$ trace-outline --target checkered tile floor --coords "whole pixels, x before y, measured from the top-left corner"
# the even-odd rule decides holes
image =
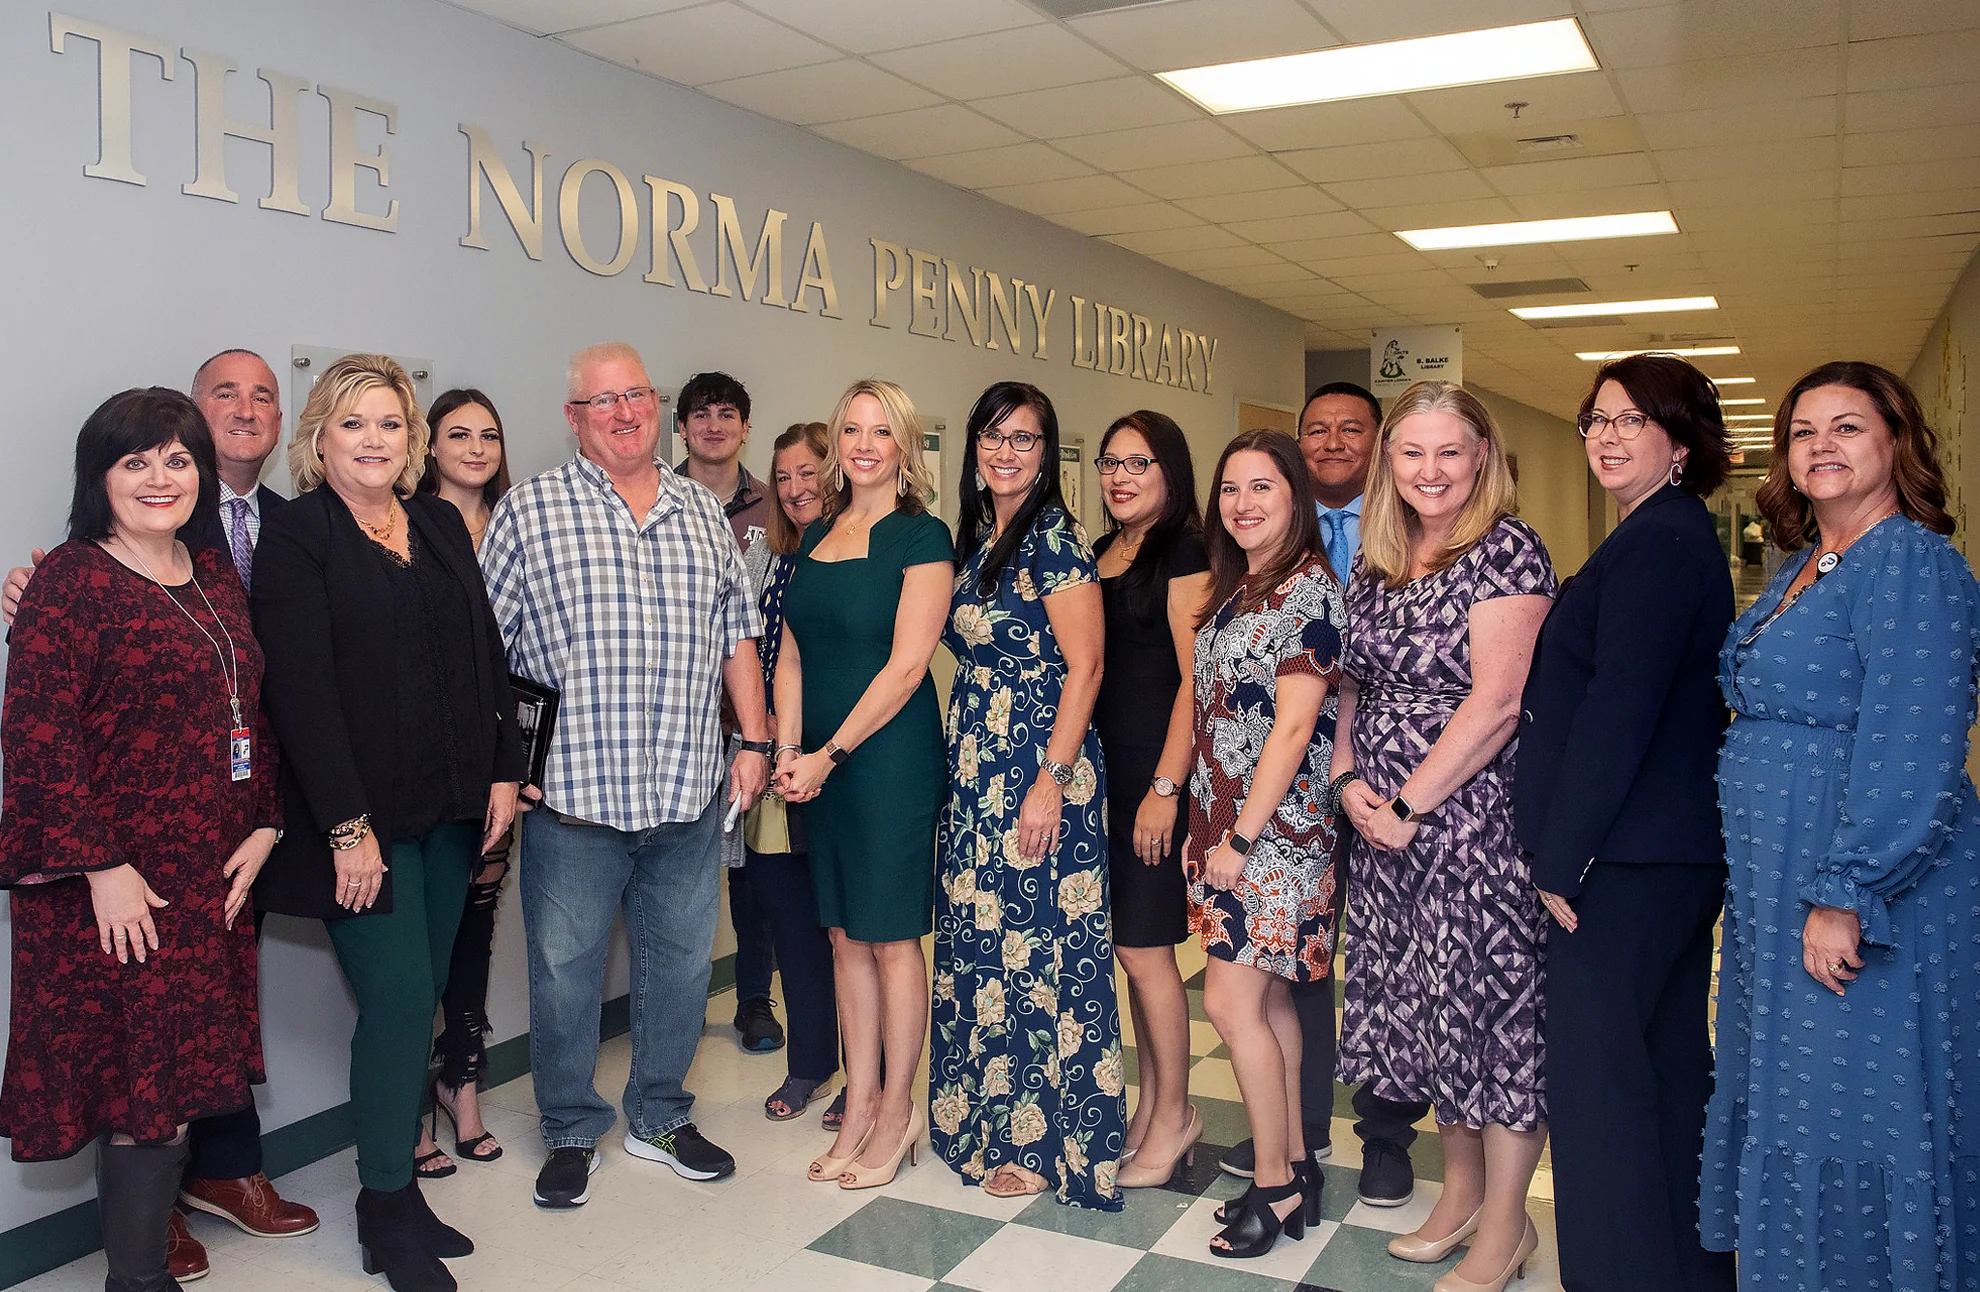
[[[1129,1191],[1121,1214],[1063,1208],[1049,1197],[1002,1200],[987,1196],[926,1155],[885,1189],[853,1194],[804,1180],[804,1165],[830,1143],[817,1123],[822,1102],[794,1123],[770,1123],[761,1102],[785,1074],[783,1054],[745,1055],[735,1045],[732,993],[713,997],[692,1079],[699,1128],[738,1157],[738,1176],[715,1184],[690,1184],[663,1167],[624,1155],[620,1130],[601,1144],[605,1159],[586,1208],[566,1213],[541,1212],[530,1203],[530,1183],[543,1158],[527,1077],[487,1093],[488,1121],[508,1148],[502,1160],[426,1186],[433,1208],[477,1240],[477,1255],[449,1265],[468,1292],[783,1291],[844,1292],[1028,1292],[1424,1292],[1458,1257],[1438,1266],[1409,1266],[1386,1255],[1390,1234],[1415,1228],[1435,1200],[1442,1165],[1433,1130],[1418,1140],[1414,1153],[1419,1182],[1413,1203],[1393,1211],[1365,1207],[1355,1198],[1358,1147],[1340,1090],[1321,1226],[1258,1260],[1232,1263],[1209,1255],[1213,1208],[1242,1187],[1215,1167],[1221,1149],[1249,1134],[1228,1059],[1201,1009],[1200,954],[1185,946],[1194,1015],[1192,1097],[1207,1125],[1194,1170],[1171,1188]],[[253,1240],[202,1214],[190,1223],[211,1254],[213,1273],[200,1292],[382,1288],[359,1270],[351,1205],[356,1188],[351,1151],[286,1176],[278,1186],[323,1212],[321,1231],[295,1240]],[[1529,1209],[1543,1238],[1518,1292],[1556,1288],[1550,1176],[1543,1162]],[[102,1287],[103,1259],[95,1255],[19,1286],[37,1292],[94,1292]],[[629,1065],[629,1044],[619,1037],[600,1052],[599,1088],[615,1098]]]

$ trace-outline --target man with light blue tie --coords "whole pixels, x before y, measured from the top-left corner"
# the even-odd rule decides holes
[[[1344,587],[1359,546],[1362,496],[1381,430],[1381,406],[1373,394],[1358,384],[1341,381],[1323,384],[1309,396],[1300,417],[1299,442],[1308,466],[1328,561]],[[1413,1196],[1414,1178],[1408,1150],[1416,1135],[1413,1124],[1429,1114],[1429,1105],[1387,1101],[1364,1085],[1353,1093],[1357,1135],[1363,1142],[1358,1194],[1364,1204],[1383,1207],[1403,1206]],[[1330,977],[1292,989],[1304,1039],[1301,1070],[1306,1142],[1317,1159],[1330,1157],[1337,1025],[1334,979]],[[1254,1163],[1253,1145],[1248,1139],[1227,1151],[1220,1165],[1233,1174],[1251,1176]],[[1345,857],[1351,832],[1343,820],[1336,862]],[[1334,889],[1344,905],[1348,886],[1343,872]]]

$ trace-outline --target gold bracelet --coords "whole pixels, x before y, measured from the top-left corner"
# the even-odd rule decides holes
[[[328,844],[332,850],[345,851],[358,848],[370,832],[370,819],[367,813],[332,827],[326,833]]]

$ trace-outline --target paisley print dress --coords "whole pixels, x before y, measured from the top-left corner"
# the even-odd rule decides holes
[[[1057,845],[1042,860],[1025,859],[1016,847],[1020,808],[1044,761],[1067,671],[1050,627],[1043,598],[1097,578],[1093,555],[1076,525],[1056,507],[1041,515],[986,599],[977,592],[986,549],[975,554],[958,574],[944,641],[959,662],[948,708],[950,799],[941,823],[935,924],[935,980],[930,1067],[931,1144],[971,1184],[1009,1163],[1042,1177],[1064,1203],[1110,1211],[1122,1206],[1114,1178],[1125,1135],[1124,1068],[1109,929],[1105,782],[1098,736],[1088,728],[1067,790]]]

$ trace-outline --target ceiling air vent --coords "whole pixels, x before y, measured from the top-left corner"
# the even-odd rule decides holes
[[[1556,134],[1519,138],[1515,140],[1515,148],[1522,154],[1547,154],[1582,151],[1583,146],[1580,136],[1573,133]]]
[[[1484,298],[1494,300],[1527,296],[1556,295],[1571,293],[1588,293],[1593,289],[1581,278],[1554,278],[1548,279],[1513,281],[1488,281],[1468,284],[1475,293]]]

